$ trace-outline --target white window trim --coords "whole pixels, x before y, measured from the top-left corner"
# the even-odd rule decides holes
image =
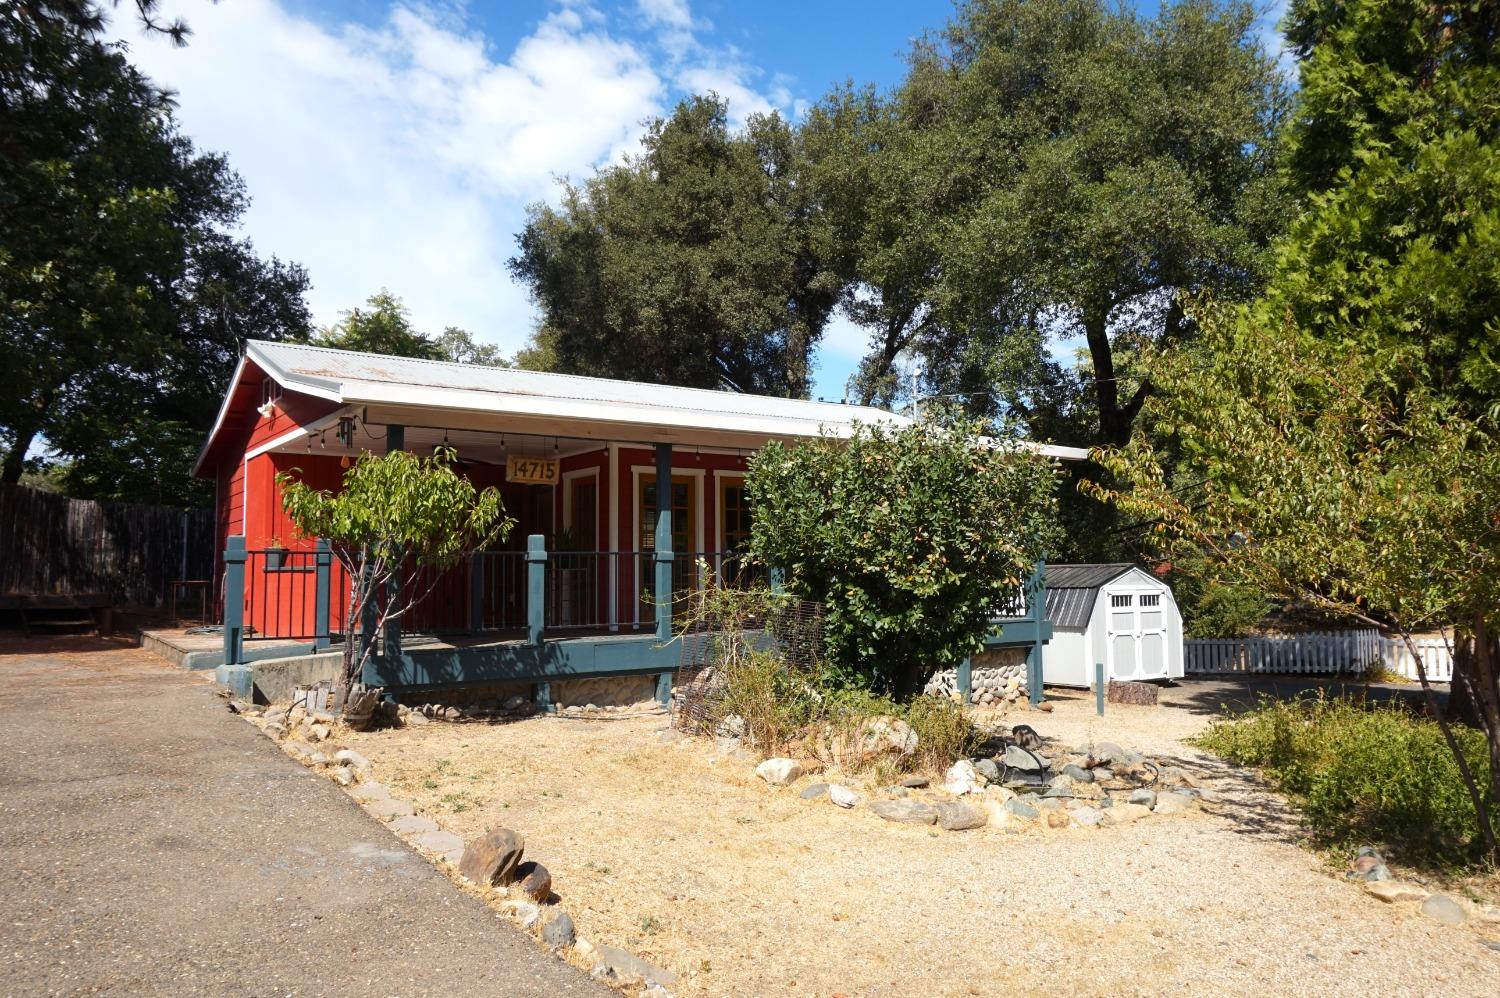
[[[595,479],[596,495],[596,505],[599,496],[598,479],[599,469],[594,467],[564,472],[561,477],[561,483],[563,491],[562,500],[562,521],[565,529],[573,530],[572,502],[573,498],[573,482],[590,477]],[[595,529],[596,539],[594,543],[598,544],[596,523]],[[596,516],[599,511],[596,506]]]
[[[724,521],[723,494],[724,482],[738,480],[742,485],[747,476],[746,472],[732,471],[714,471],[714,477],[715,511],[716,515],[715,532],[715,542],[713,550],[718,551],[727,551]]]

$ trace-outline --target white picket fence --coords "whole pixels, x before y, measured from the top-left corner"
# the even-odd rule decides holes
[[[1377,664],[1412,680],[1419,678],[1415,660],[1402,639],[1384,637],[1375,629],[1353,630],[1223,639],[1184,639],[1184,672],[1190,675],[1285,674],[1320,675],[1362,672]],[[1450,682],[1452,675],[1452,658],[1444,640],[1424,637],[1413,641],[1431,682]]]

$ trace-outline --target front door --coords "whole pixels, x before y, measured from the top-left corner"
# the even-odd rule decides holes
[[[1108,640],[1111,678],[1122,680],[1160,679],[1168,676],[1166,619],[1160,593],[1114,593],[1109,596],[1108,623]]]
[[[671,484],[671,515],[672,549],[674,553],[673,591],[680,593],[694,586],[696,557],[693,534],[696,521],[696,499],[693,479],[688,477],[673,477]],[[657,482],[652,478],[641,478],[637,496],[638,524],[637,547],[641,584],[637,591],[645,594],[640,606],[638,621],[647,622],[655,619],[655,563],[654,558],[657,509]]]

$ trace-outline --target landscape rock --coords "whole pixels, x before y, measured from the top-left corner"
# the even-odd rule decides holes
[[[282,723],[273,721],[266,723],[262,730],[268,735],[277,740],[284,738],[287,734],[287,727]]]
[[[1383,863],[1378,863],[1361,875],[1361,879],[1367,882],[1378,882],[1392,879],[1392,876],[1387,866]]]
[[[358,781],[358,777],[356,773],[351,767],[345,766],[340,766],[329,771],[332,779],[341,786],[348,787],[355,785]]]
[[[526,697],[519,695],[512,695],[504,700],[501,705],[502,709],[509,711],[517,711],[530,702]]]
[[[373,767],[370,761],[358,752],[348,749],[343,749],[335,753],[334,760],[339,763],[349,766],[358,772],[362,774],[371,772]]]
[[[1067,776],[1072,780],[1079,783],[1091,783],[1094,779],[1094,775],[1092,771],[1073,763],[1068,763],[1061,769],[1061,775]]]
[[[1080,807],[1070,812],[1070,816],[1073,822],[1080,826],[1090,827],[1099,825],[1104,817],[1105,812],[1097,808],[1091,807]]]
[[[367,802],[365,806],[369,813],[378,817],[391,818],[414,814],[414,808],[410,803],[387,797],[383,797]]]
[[[1095,783],[1102,783],[1114,780],[1114,771],[1106,767],[1095,767],[1092,771]]]
[[[634,984],[649,982],[665,987],[675,982],[675,976],[668,971],[658,968],[623,950],[603,944],[593,946],[595,962],[591,975],[618,984]]]
[[[901,780],[900,785],[905,788],[912,789],[919,789],[928,787],[930,783],[929,778],[922,776],[908,776]]]
[[[1000,767],[993,759],[986,758],[975,761],[973,765],[976,772],[989,783],[998,783],[1001,778]]]
[[[403,716],[403,724],[411,726],[422,726],[429,723],[429,719],[421,713],[413,711]]]
[[[408,815],[395,818],[389,826],[396,834],[412,835],[429,832],[437,831],[439,827],[437,823],[428,818],[414,815]]]
[[[576,938],[575,928],[571,917],[565,912],[559,910],[551,913],[542,924],[541,937],[544,944],[555,950],[564,948],[574,945]]]
[[[1150,814],[1150,809],[1140,804],[1131,803],[1115,804],[1104,812],[1101,823],[1108,826],[1116,826],[1133,822]]]
[[[882,715],[864,719],[853,732],[839,732],[830,728],[814,741],[814,754],[821,760],[841,767],[864,765],[880,755],[902,760],[914,752],[918,743],[918,736],[908,723],[894,716]]]
[[[1047,766],[1045,760],[1041,757],[1016,745],[1009,745],[1006,749],[1003,759],[1004,764],[1007,768],[1027,772],[1039,772]]]
[[[829,784],[823,783],[814,783],[804,788],[798,795],[803,799],[812,800],[829,794],[830,788]]]
[[[981,789],[981,784],[973,763],[966,759],[961,759],[954,763],[945,774],[944,786],[947,791],[957,796],[975,792]]]
[[[774,758],[763,761],[755,770],[756,774],[768,783],[774,786],[788,786],[803,774],[802,766],[795,760],[784,758]]]
[[[1128,796],[1127,801],[1130,804],[1135,804],[1143,806],[1149,810],[1155,806],[1157,802],[1157,794],[1149,789],[1137,789]]]
[[[501,826],[489,830],[486,834],[468,843],[458,872],[467,879],[481,886],[506,885],[512,881],[524,851],[524,839],[517,833]]]
[[[869,805],[870,810],[884,819],[895,822],[933,825],[937,820],[937,812],[935,808],[919,801],[904,799],[903,800],[875,801]]]
[[[1059,810],[1048,811],[1046,820],[1047,826],[1054,829],[1065,828],[1070,824],[1070,818],[1067,812]]]
[[[1444,894],[1432,894],[1422,903],[1420,911],[1426,916],[1446,925],[1457,925],[1467,920],[1467,912],[1464,907],[1452,898]]]
[[[535,904],[527,901],[511,900],[502,904],[502,910],[512,918],[522,929],[531,930],[541,921],[541,909]]]
[[[828,787],[828,795],[831,802],[836,806],[847,809],[853,808],[859,801],[858,795],[851,789],[842,785],[835,784]]]
[[[367,803],[390,797],[388,788],[377,782],[367,782],[354,787],[350,792],[354,799],[362,803]]]
[[[1364,889],[1370,895],[1388,903],[1403,901],[1423,901],[1427,896],[1427,891],[1419,886],[1395,880],[1388,879],[1379,881],[1366,882]]]
[[[1190,810],[1192,805],[1192,799],[1184,795],[1170,792],[1158,795],[1157,800],[1153,808],[1153,813],[1160,814],[1175,814],[1184,813]]]
[[[515,872],[517,887],[530,899],[539,903],[546,902],[551,895],[552,880],[549,872],[545,866],[535,862],[520,863]]]
[[[445,857],[462,851],[464,846],[461,838],[454,833],[438,829],[423,832],[418,834],[414,837],[413,842],[417,847],[425,851],[442,855]]]
[[[1129,761],[1128,754],[1122,747],[1115,743],[1106,741],[1097,744],[1091,753],[1092,759],[1097,762],[1124,765]]]
[[[1350,871],[1354,874],[1362,877],[1376,867],[1382,865],[1382,858],[1372,851],[1370,853],[1359,855],[1349,864]]]
[[[938,825],[946,830],[954,831],[967,830],[982,827],[987,823],[987,814],[983,809],[961,802],[939,804],[936,809]]]
[[[1034,819],[1040,816],[1040,810],[1020,798],[1014,798],[1005,803],[1006,809],[1015,816],[1028,819]]]

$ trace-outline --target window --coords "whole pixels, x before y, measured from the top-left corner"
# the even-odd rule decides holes
[[[1123,595],[1111,595],[1111,607],[1117,608],[1122,607],[1131,607],[1133,604],[1133,596],[1128,594]]]
[[[726,552],[743,552],[748,546],[752,528],[752,512],[749,505],[743,479],[724,480],[721,490],[722,530],[722,550]]]
[[[595,478],[582,478],[572,481],[571,514],[570,530],[579,550],[586,551],[597,551],[597,522],[598,518],[597,487]]]
[[[1160,598],[1159,594],[1143,594],[1141,598],[1141,605],[1144,607],[1154,607],[1159,606]]]

